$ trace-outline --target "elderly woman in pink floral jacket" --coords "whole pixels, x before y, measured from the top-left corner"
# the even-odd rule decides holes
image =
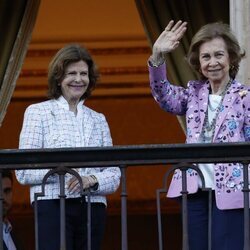
[[[187,127],[186,143],[235,142],[250,141],[250,88],[240,83],[235,79],[241,59],[244,55],[241,50],[237,40],[231,31],[228,25],[221,23],[214,23],[203,26],[195,35],[192,40],[187,57],[190,66],[199,73],[201,80],[189,81],[186,88],[171,85],[167,78],[165,59],[167,54],[177,47],[187,28],[187,23],[180,21],[175,23],[171,20],[154,45],[152,54],[149,60],[150,84],[154,98],[161,107],[168,112],[178,115],[185,115]],[[205,178],[205,187],[213,189],[212,220],[212,250],[239,250],[243,249],[244,232],[243,227],[243,167],[240,163],[220,164],[198,164]],[[190,169],[187,174],[188,198],[189,250],[199,250],[208,249],[208,234],[207,230],[208,216],[208,204],[207,193],[201,191],[201,181],[195,170]],[[182,189],[181,174],[178,169],[174,174],[168,193],[168,197],[179,197]]]

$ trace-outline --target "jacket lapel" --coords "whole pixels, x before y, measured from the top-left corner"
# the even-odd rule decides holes
[[[239,90],[239,86],[236,86],[235,82],[233,82],[232,85],[227,92],[224,97],[222,104],[221,111],[218,116],[216,123],[214,135],[213,139],[213,141],[215,137],[216,138],[220,128],[222,125],[224,121],[226,116],[231,108],[232,108],[233,104],[238,96],[233,93],[240,91]]]
[[[199,100],[198,101],[199,108],[198,106],[200,112],[199,113],[200,119],[200,123],[201,125],[197,128],[199,129],[198,134],[201,134],[205,118],[206,111],[208,107],[208,100],[209,90],[209,86],[208,82],[206,82],[199,91],[198,96]]]
[[[87,109],[84,105],[83,110],[83,121],[84,137],[84,145],[87,147],[89,145],[89,141],[94,125],[94,121],[90,112],[89,109]]]

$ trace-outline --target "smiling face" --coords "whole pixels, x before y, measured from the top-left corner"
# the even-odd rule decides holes
[[[215,38],[202,44],[201,45],[199,49],[199,59],[201,72],[210,82],[210,84],[219,85],[229,81],[229,78],[230,60],[228,52],[225,41],[221,38]]]
[[[87,63],[83,61],[77,61],[79,62],[74,62],[69,64],[65,69],[65,75],[61,83],[61,88],[62,94],[69,104],[77,104],[80,100],[81,96],[85,93],[89,85],[89,72]]]

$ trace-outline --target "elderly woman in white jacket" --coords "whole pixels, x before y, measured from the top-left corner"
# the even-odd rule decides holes
[[[98,113],[84,105],[84,100],[89,97],[95,87],[98,75],[94,62],[87,50],[77,44],[73,45],[69,45],[59,50],[49,65],[48,79],[49,85],[49,100],[29,106],[25,112],[23,125],[20,137],[19,149],[81,147],[95,147],[112,146],[112,141],[108,124],[103,114]],[[103,237],[105,224],[107,202],[105,196],[116,191],[120,182],[120,170],[116,167],[77,168],[77,171],[82,179],[84,189],[88,189],[94,194],[91,198],[92,219],[91,232],[91,245],[93,250],[99,250],[101,246],[101,241]],[[51,250],[60,249],[60,222],[59,213],[60,209],[59,196],[59,180],[58,175],[54,175],[48,179],[45,188],[45,196],[38,199],[38,218],[39,240],[39,249],[46,250]],[[80,186],[76,177],[66,174],[66,236],[67,250],[80,249],[87,249],[87,230],[86,226],[87,210],[86,198],[83,199],[80,194]],[[20,170],[16,171],[17,180],[22,184],[26,184],[30,185],[30,194],[31,202],[34,202],[34,193],[41,192],[41,186],[42,180],[48,169],[42,170]]]

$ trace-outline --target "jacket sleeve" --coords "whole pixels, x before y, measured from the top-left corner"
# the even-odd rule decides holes
[[[121,173],[119,168],[117,167],[107,167],[103,168],[100,168],[100,171],[93,174],[96,176],[99,185],[97,190],[93,193],[100,195],[105,195],[110,194],[114,192],[118,189],[120,182]],[[112,140],[109,127],[104,115],[101,114],[100,119],[101,128],[102,134],[103,147],[110,146],[112,146]]]
[[[25,111],[23,124],[19,140],[19,149],[36,149],[43,148],[43,129],[42,114],[42,110],[36,105],[31,105]],[[33,170],[29,169],[24,170],[15,170],[17,180],[22,184],[28,184],[30,185],[41,184],[44,176],[50,169],[35,169]],[[50,177],[47,182],[55,182],[52,180],[56,177]]]
[[[166,65],[165,63],[158,67],[154,67],[148,66],[149,68],[149,72],[150,86],[152,94],[155,100],[160,106],[163,109],[168,112],[172,113],[176,115],[185,115],[187,110],[188,95],[188,89],[183,88],[183,87],[173,85],[167,80],[167,76]]]
[[[244,116],[244,126],[243,124],[244,136],[246,141],[250,141],[250,88],[248,88],[245,93],[246,93],[246,96],[245,96],[241,98],[245,98],[243,100]]]

